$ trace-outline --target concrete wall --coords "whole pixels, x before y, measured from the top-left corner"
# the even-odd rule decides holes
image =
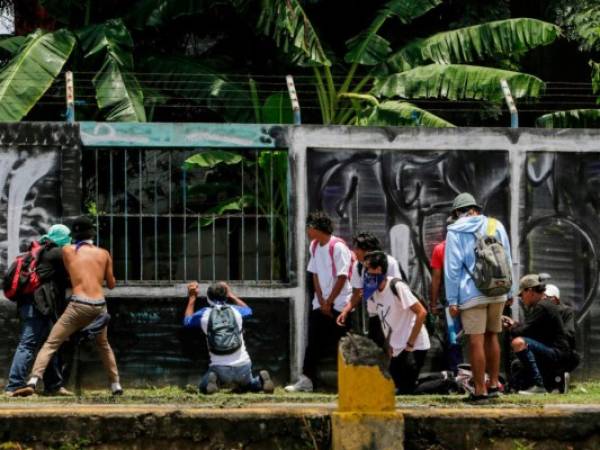
[[[304,271],[307,246],[304,225],[308,210],[323,208],[335,218],[338,234],[348,239],[356,231],[368,229],[376,232],[402,265],[412,286],[428,297],[430,278],[428,264],[432,248],[442,237],[443,225],[451,200],[458,191],[469,190],[484,204],[485,212],[500,218],[510,231],[516,275],[530,271],[549,271],[565,295],[578,309],[579,340],[585,359],[580,375],[591,376],[600,371],[600,362],[595,359],[596,340],[600,339],[598,296],[598,251],[600,247],[598,185],[600,170],[600,131],[590,130],[552,130],[380,128],[243,126],[202,124],[84,124],[73,126],[58,124],[0,124],[0,269],[31,238],[44,232],[51,223],[79,214],[81,207],[80,152],[92,147],[188,147],[288,148],[290,157],[291,234],[293,242],[289,285],[245,283],[236,286],[243,297],[257,299],[257,330],[264,326],[267,335],[280,340],[277,348],[267,347],[264,338],[255,340],[256,363],[272,368],[282,382],[301,367],[305,338],[307,303]],[[110,331],[122,370],[130,380],[153,384],[193,382],[191,374],[203,371],[202,349],[192,357],[185,344],[177,348],[180,299],[185,296],[185,285],[137,286],[133,281],[110,292],[109,308],[117,314]],[[1,300],[0,319],[10,331],[0,338],[2,376],[6,374],[17,337],[13,305]],[[142,312],[147,312],[148,324],[134,329],[141,354],[133,358],[126,357],[131,320],[141,325]],[[96,362],[83,363],[83,380],[100,380]],[[156,355],[140,367],[133,359],[150,357]]]

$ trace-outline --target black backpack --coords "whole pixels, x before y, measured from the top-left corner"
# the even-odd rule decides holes
[[[226,305],[221,307],[213,307],[209,316],[207,330],[207,339],[209,351],[217,355],[225,355],[233,353],[241,347],[242,343],[241,331],[236,320],[233,309]]]

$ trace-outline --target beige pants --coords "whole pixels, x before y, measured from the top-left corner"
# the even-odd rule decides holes
[[[40,350],[36,358],[32,371],[32,375],[41,379],[48,364],[54,354],[60,347],[71,335],[90,324],[100,314],[106,312],[106,305],[96,306],[70,302],[65,310],[53,327],[46,341]],[[107,338],[107,329],[106,326],[96,338],[98,350],[109,379],[110,383],[119,382],[119,377],[116,362],[114,355]]]

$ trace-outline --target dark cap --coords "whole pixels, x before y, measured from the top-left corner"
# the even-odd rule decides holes
[[[539,274],[527,274],[520,279],[519,286],[519,293],[522,293],[526,289],[538,287],[545,287],[545,283],[541,280]]]

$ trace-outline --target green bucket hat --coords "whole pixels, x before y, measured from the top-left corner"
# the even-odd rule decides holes
[[[480,204],[479,206],[474,197],[469,193],[465,193],[458,194],[454,199],[452,207],[452,211],[468,207],[475,207],[481,209]]]
[[[41,238],[40,242],[44,243],[49,240],[53,242],[60,247],[62,247],[71,243],[71,239],[70,235],[71,233],[70,229],[66,226],[62,224],[57,224],[52,226],[51,226],[47,233]]]

